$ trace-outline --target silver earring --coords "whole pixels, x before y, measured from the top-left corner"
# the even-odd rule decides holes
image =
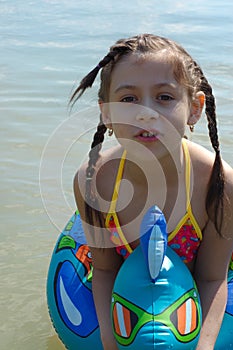
[[[114,129],[110,128],[108,130],[108,136],[112,136],[113,134],[113,130]]]

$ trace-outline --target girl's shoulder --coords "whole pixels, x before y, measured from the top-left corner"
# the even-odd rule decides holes
[[[192,166],[203,166],[206,168],[204,169],[212,168],[214,162],[215,156],[214,152],[212,152],[206,148],[194,142],[187,140],[186,143],[187,143],[190,156],[190,161],[191,159]]]
[[[118,162],[121,157],[123,152],[122,147],[118,146],[116,146],[100,152],[97,160],[95,164],[93,164],[93,167],[95,175],[99,173],[99,171],[107,171],[111,170],[114,164],[117,160]],[[88,166],[89,166],[89,159],[81,164],[76,174],[79,174],[80,178],[85,179]]]
[[[187,143],[189,151],[192,166],[201,170],[201,172],[207,171],[207,176],[212,170],[215,159],[215,153],[200,145],[194,142],[188,141],[187,139]],[[222,158],[222,163],[225,175],[225,180],[230,183],[229,184],[233,182],[233,170],[231,166],[225,161]]]
[[[200,193],[206,193],[206,189],[208,188],[209,180],[212,172],[213,166],[215,159],[215,153],[211,152],[205,148],[197,144],[192,142],[188,142],[188,145],[194,176],[197,180],[198,186],[196,186],[196,193],[200,188]],[[233,168],[226,162],[222,158],[222,162],[224,177],[224,182],[225,202],[224,209],[226,214],[224,217],[227,221],[225,232],[232,232],[233,218],[232,212],[233,210]]]
[[[120,146],[116,146],[109,149],[102,151],[99,155],[95,165],[93,163],[92,169],[93,175],[89,180],[88,177],[87,170],[89,165],[88,161],[84,162],[79,168],[75,176],[74,181],[74,190],[77,195],[79,201],[83,201],[84,197],[84,194],[86,186],[86,181],[91,181],[93,189],[98,195],[98,199],[103,199],[103,204],[106,200],[108,203],[111,199],[112,194],[115,183],[116,176],[119,165],[120,160],[122,156],[123,151]]]
[[[114,188],[118,170],[119,168],[120,161],[122,157],[123,151],[122,147],[119,145],[103,151],[100,156],[96,168],[96,184],[98,192],[98,195],[106,201],[109,202],[111,201]]]
[[[188,151],[189,149],[190,161],[191,169],[194,176],[194,180],[198,182],[198,188],[201,189],[202,193],[206,192],[211,174],[215,158],[215,154],[204,147],[196,143],[189,141],[187,141]]]

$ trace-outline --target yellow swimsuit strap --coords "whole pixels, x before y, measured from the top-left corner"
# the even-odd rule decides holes
[[[119,191],[121,181],[123,174],[124,167],[126,156],[126,151],[125,149],[122,155],[118,169],[117,175],[115,183],[114,189],[110,206],[108,215],[114,213],[116,208]]]
[[[169,241],[174,237],[179,230],[185,223],[190,218],[191,222],[195,229],[197,235],[202,241],[202,233],[196,220],[192,213],[190,197],[190,186],[191,168],[191,164],[189,152],[187,144],[185,139],[182,140],[182,145],[185,157],[185,175],[186,197],[186,213],[182,219],[181,219],[176,228],[169,236]],[[112,216],[114,217],[114,220],[120,236],[125,245],[132,251],[120,227],[119,221],[116,212],[116,208],[119,191],[120,183],[122,178],[124,167],[126,156],[126,151],[124,151],[121,158],[116,179],[114,189],[110,206],[106,219],[105,223],[107,228],[109,228],[109,221]]]
[[[119,192],[120,184],[122,177],[125,163],[126,155],[126,151],[125,149],[122,155],[118,169],[117,175],[116,179],[113,193],[109,210],[106,220],[107,222],[110,215],[115,212]],[[183,150],[185,155],[185,169],[186,169],[185,173],[186,193],[186,209],[187,211],[190,206],[190,158],[188,148],[184,138],[182,141]]]
[[[191,163],[190,156],[186,140],[184,139],[182,139],[182,144],[185,157],[185,174],[186,194],[186,214],[183,219],[187,216],[191,221],[192,224],[195,229],[196,233],[200,240],[202,240],[202,233],[200,228],[192,212],[191,203],[190,192],[191,168]]]
[[[188,147],[185,139],[182,139],[182,145],[185,157],[185,177],[186,195],[186,208],[187,212],[191,210],[190,193],[190,184],[191,170],[190,157]]]
[[[122,242],[129,253],[131,253],[132,249],[126,239],[121,229],[117,214],[116,213],[116,208],[119,191],[120,184],[122,177],[125,163],[126,155],[126,150],[124,150],[124,151],[121,158],[115,183],[114,189],[110,206],[105,222],[106,229],[107,228],[109,228],[109,221],[111,217],[113,217],[116,227],[118,234],[121,239]]]

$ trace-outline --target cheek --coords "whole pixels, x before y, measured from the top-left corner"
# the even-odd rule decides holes
[[[135,105],[126,103],[111,103],[110,110],[110,112],[111,120],[114,127],[114,124],[126,125],[133,125],[134,123],[137,111],[135,110],[137,109]]]
[[[187,123],[190,116],[190,110],[187,105],[188,104],[181,104],[172,110],[168,119],[173,125],[179,129],[181,128],[181,129],[185,127]]]
[[[185,124],[183,118],[182,120],[182,115],[181,117],[177,116],[173,116],[172,118],[161,117],[161,128],[164,134],[164,139],[166,146],[177,143],[181,140],[179,139],[184,136],[185,130]]]
[[[126,128],[126,124],[124,123],[125,124],[119,123],[115,123],[113,127],[114,127],[114,133],[116,137],[116,138],[120,139],[121,138],[127,137],[128,133],[128,128]]]
[[[185,127],[186,129],[186,124],[187,124],[185,120],[181,117],[182,118],[177,118],[172,125],[173,126],[169,129],[171,129],[171,133],[175,134],[177,133],[182,136],[184,135]]]

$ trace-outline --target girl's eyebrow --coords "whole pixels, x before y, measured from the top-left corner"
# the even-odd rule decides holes
[[[135,90],[137,87],[133,85],[123,84],[121,85],[114,90],[114,93],[116,93],[120,91],[125,89],[128,90]]]
[[[117,93],[122,90],[136,90],[138,87],[134,85],[127,84],[123,84],[119,86],[114,90],[114,93]],[[153,88],[161,89],[159,88],[170,88],[168,87],[175,89],[173,88],[177,88],[176,87],[175,83],[168,82],[165,82],[161,83],[155,84],[154,83]]]

